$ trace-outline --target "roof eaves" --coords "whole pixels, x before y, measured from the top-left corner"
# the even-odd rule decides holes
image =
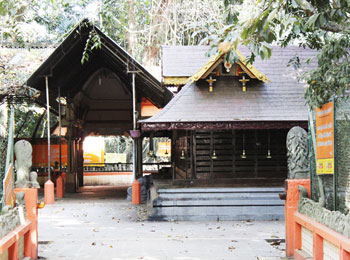
[[[235,49],[235,51],[239,59],[239,61],[238,63],[241,67],[250,77],[259,79],[261,81],[265,83],[268,81],[272,82],[271,81],[266,75],[261,72],[255,67],[251,64],[248,64],[248,60],[239,50]]]

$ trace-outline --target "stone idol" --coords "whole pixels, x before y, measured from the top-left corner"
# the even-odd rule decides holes
[[[14,147],[14,151],[16,158],[15,165],[16,173],[16,177],[15,188],[41,188],[37,180],[37,174],[35,171],[31,171],[32,163],[32,146],[27,140],[21,140],[16,143]]]

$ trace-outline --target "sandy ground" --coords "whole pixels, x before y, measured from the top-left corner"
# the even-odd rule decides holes
[[[147,209],[146,205],[135,206],[125,200],[126,194],[125,188],[93,188],[85,187],[81,192],[74,194],[69,194],[63,199],[58,200],[52,205],[46,205],[44,209],[39,210],[39,259],[67,259],[130,260],[164,260],[168,259],[175,260],[224,260],[238,259],[243,260],[256,259],[265,260],[284,259],[285,251],[285,245],[283,241],[279,244],[280,240],[284,238],[284,221],[253,222],[239,221],[201,222],[152,222],[147,220]]]

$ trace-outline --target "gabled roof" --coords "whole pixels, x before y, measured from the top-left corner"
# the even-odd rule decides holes
[[[223,62],[224,57],[226,53],[220,52],[210,58],[204,66],[189,78],[189,82],[192,82],[197,81],[202,78],[206,78],[206,76],[210,73],[217,67],[219,63]],[[235,51],[239,59],[237,63],[241,67],[244,72],[248,74],[250,78],[261,80],[261,81],[266,83],[269,80],[266,75],[261,72],[255,67],[251,64],[246,63],[248,62],[247,58],[240,52],[236,49],[233,51]]]
[[[75,27],[51,55],[31,76],[26,83],[29,86],[41,91],[42,93],[39,99],[45,104],[45,76],[49,76],[49,86],[51,94],[51,99],[50,104],[55,107],[58,88],[61,87],[61,95],[71,97],[78,93],[85,83],[88,78],[98,70],[102,68],[106,68],[116,74],[126,86],[131,86],[132,76],[127,70],[136,70],[136,91],[149,100],[158,107],[162,107],[169,102],[172,97],[172,93],[161,85],[159,81],[155,78],[141,65],[134,59],[115,42],[101,31],[89,21],[85,19]],[[89,53],[89,60],[81,65],[81,60],[88,37],[92,31],[99,36],[101,40],[101,49],[96,49]]]
[[[250,123],[259,122],[264,124],[269,123],[276,126],[278,122],[285,125],[289,122],[307,122],[307,109],[304,98],[304,84],[297,79],[304,71],[317,67],[316,52],[312,50],[294,47],[281,48],[277,46],[273,47],[271,59],[262,61],[258,57],[254,65],[259,71],[263,71],[271,81],[264,83],[253,78],[247,85],[247,91],[243,92],[237,77],[229,76],[220,76],[214,84],[214,92],[208,92],[208,83],[204,80],[192,83],[187,83],[174,99],[157,114],[149,119],[141,121],[143,130],[162,129],[196,129],[201,125],[208,129],[220,125],[224,128],[235,128],[238,124],[243,128],[242,123]],[[198,59],[191,59],[189,52],[196,47],[182,49],[178,46],[171,50],[170,46],[167,50],[173,54],[177,53],[178,59],[168,59],[169,53],[163,61],[163,70],[166,75],[184,75],[189,67],[199,67],[197,63]],[[303,65],[308,58],[314,58],[308,66],[300,67],[297,71],[292,67],[287,66],[290,60],[298,55]],[[205,56],[206,48],[198,47],[201,51],[201,56]],[[188,65],[184,66],[184,60],[183,56],[187,56]],[[247,49],[242,49],[243,54],[249,54]],[[195,52],[200,55],[199,51]]]

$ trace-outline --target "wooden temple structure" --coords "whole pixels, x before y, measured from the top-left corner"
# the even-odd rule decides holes
[[[249,51],[243,47],[235,51],[239,59],[233,64],[225,62],[223,53],[217,54],[210,58],[206,56],[209,46],[164,46],[163,51],[162,69],[163,75],[163,84],[168,87],[176,87],[178,94],[159,112],[154,116],[148,119],[140,121],[142,131],[154,133],[161,132],[168,132],[172,139],[172,159],[175,169],[175,180],[191,183],[196,183],[236,185],[263,185],[282,185],[287,176],[286,140],[287,132],[294,126],[300,126],[307,129],[307,108],[303,97],[304,84],[297,79],[306,69],[316,66],[316,61],[312,60],[308,68],[301,67],[297,70],[288,66],[289,61],[297,55],[303,61],[315,57],[315,52],[310,50],[297,47],[289,47],[285,48],[273,47],[272,56],[269,60],[264,61],[257,59],[254,65],[248,64],[245,55],[249,55]]]
[[[304,84],[297,79],[307,68],[302,67],[297,70],[287,66],[290,60],[297,55],[302,61],[315,57],[316,52],[296,47],[281,48],[273,46],[272,57],[266,61],[257,59],[254,65],[248,64],[245,56],[250,54],[244,47],[236,51],[238,59],[234,64],[226,63],[223,52],[207,58],[208,46],[163,46],[162,73],[162,84],[156,79],[116,43],[91,24],[88,20],[84,20],[76,27],[27,81],[27,85],[40,91],[38,102],[45,105],[47,96],[45,91],[48,87],[50,108],[53,113],[60,114],[62,126],[66,130],[64,135],[67,145],[67,189],[73,191],[83,184],[83,140],[88,135],[129,135],[130,129],[139,133],[141,138],[134,139],[134,166],[137,176],[142,176],[142,137],[168,136],[171,140],[171,157],[173,177],[176,181],[234,185],[281,185],[287,175],[286,140],[287,133],[291,127],[296,126],[307,128],[307,109],[303,96]],[[88,59],[82,64],[82,58],[88,38],[98,35],[100,47],[88,52]],[[173,99],[171,88],[177,89],[177,93]],[[313,60],[308,69],[317,66]],[[154,114],[159,109],[163,109]]]
[[[68,146],[66,183],[68,191],[76,191],[79,186],[83,186],[83,141],[86,136],[93,135],[129,135],[130,130],[137,130],[136,120],[149,117],[153,112],[165,106],[174,95],[116,43],[87,20],[82,20],[65,39],[31,76],[27,81],[27,85],[40,91],[40,95],[37,101],[43,105],[48,103],[50,110],[61,118],[62,128],[66,128],[64,137]],[[142,157],[138,156],[141,152],[141,139],[134,139],[134,169],[137,175],[142,175]],[[89,57],[82,63],[82,56]],[[97,47],[91,48],[95,43],[99,43]],[[97,39],[94,43],[91,39]]]

